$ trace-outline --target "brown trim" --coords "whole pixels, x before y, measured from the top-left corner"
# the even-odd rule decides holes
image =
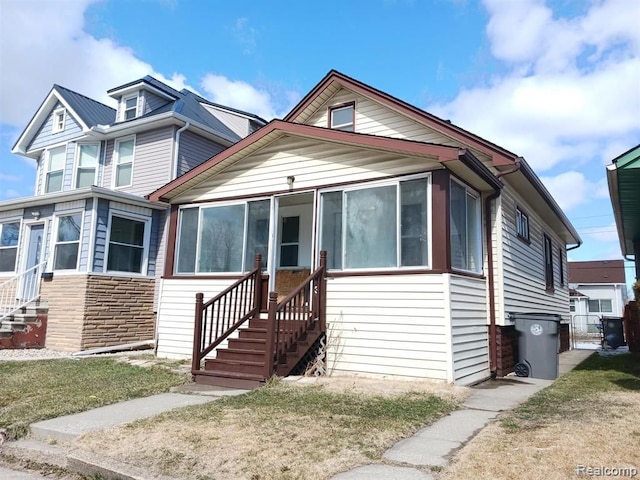
[[[171,205],[170,211],[168,237],[163,278],[170,277],[173,273],[175,257],[175,251],[177,240],[177,228],[179,213],[179,209],[177,205]]]
[[[284,121],[294,121],[331,83],[335,82],[359,94],[379,102],[419,122],[430,126],[463,143],[468,144],[493,157],[494,165],[511,165],[516,155],[474,134],[388,94],[345,75],[335,70],[331,70],[284,118]]]
[[[486,279],[484,275],[470,272],[442,269],[425,269],[413,268],[411,269],[383,270],[359,271],[331,271],[327,272],[327,278],[336,278],[358,276],[382,276],[405,275],[414,275],[418,274],[425,275],[436,275],[449,274],[479,279]]]
[[[467,271],[453,269],[446,273],[449,273],[461,276],[478,279],[486,279],[486,275],[483,273],[478,273]]]
[[[356,101],[351,101],[349,102],[345,102],[341,104],[336,105],[328,106],[327,124],[327,128],[340,130],[343,131],[348,131],[355,132],[356,122],[355,124],[356,112]],[[332,126],[332,117],[333,111],[344,108],[350,106],[353,108],[352,113],[352,130],[343,130]]]
[[[450,207],[449,203],[450,187],[450,172],[447,170],[437,170],[432,172],[432,197],[431,201],[432,223],[431,234],[432,267],[437,270],[447,271],[451,270],[451,250],[450,227]]]
[[[456,147],[434,144],[403,139],[364,134],[284,122],[280,120],[273,120],[265,126],[179,177],[149,194],[147,198],[153,201],[171,201],[169,195],[179,187],[202,175],[209,169],[234,155],[239,154],[254,143],[273,133],[273,140],[287,134],[344,144],[354,146],[385,150],[407,155],[425,156],[434,157],[440,162],[458,159],[460,149]],[[201,178],[200,183],[207,178]]]
[[[236,280],[241,278],[247,273],[236,273],[232,274],[218,274],[206,275],[202,274],[192,275],[187,274],[177,275],[167,275],[162,277],[162,279],[171,280]],[[267,279],[269,278],[269,274],[262,274],[262,278]]]

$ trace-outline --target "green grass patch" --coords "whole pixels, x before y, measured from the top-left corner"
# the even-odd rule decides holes
[[[30,423],[63,415],[70,414],[113,403],[166,391],[171,387],[188,382],[188,376],[174,373],[165,368],[154,367],[150,368],[136,367],[112,358],[104,359],[69,359],[15,362],[0,362],[0,427],[7,428],[11,438],[18,438],[24,436]]]
[[[550,386],[542,390],[502,419],[502,426],[509,431],[515,431],[525,428],[537,428],[548,422],[563,418],[579,418],[586,412],[592,416],[599,407],[595,400],[601,393],[612,391],[640,391],[640,355],[632,354],[605,356],[594,354],[581,363],[578,367],[562,376]],[[589,409],[582,408],[589,402]]]

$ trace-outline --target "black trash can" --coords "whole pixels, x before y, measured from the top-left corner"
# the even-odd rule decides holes
[[[605,348],[617,349],[618,347],[626,345],[624,335],[624,318],[620,317],[601,317],[602,331],[602,347]]]
[[[519,361],[514,368],[517,376],[554,380],[558,377],[559,371],[558,353],[559,349],[559,325],[562,319],[560,315],[540,313],[519,313],[511,314],[511,318],[515,320],[515,328],[518,333]]]

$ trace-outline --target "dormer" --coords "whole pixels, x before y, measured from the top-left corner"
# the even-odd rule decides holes
[[[115,122],[123,122],[132,120],[141,117],[150,112],[179,98],[179,93],[151,77],[147,76],[143,78],[115,88],[108,91],[108,95],[117,101],[118,105]]]

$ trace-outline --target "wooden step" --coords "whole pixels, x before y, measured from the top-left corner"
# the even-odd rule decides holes
[[[240,339],[265,339],[267,333],[266,328],[242,328],[238,330]]]
[[[233,388],[246,389],[253,389],[260,386],[265,382],[261,375],[234,373],[216,370],[199,370],[193,374],[194,380],[195,383]]]
[[[265,357],[264,349],[261,351],[257,350],[253,350],[230,348],[225,349],[219,349],[217,352],[217,359],[228,360],[242,360],[254,362],[263,362]]]
[[[264,338],[260,339],[250,338],[236,338],[228,340],[228,348],[234,349],[249,350],[260,350],[263,352],[265,351],[265,347],[266,341]]]
[[[234,360],[215,358],[217,359],[207,359],[205,362],[205,370],[211,370],[222,371],[230,373],[239,373],[258,375],[262,375],[264,371],[264,361],[256,361]]]

